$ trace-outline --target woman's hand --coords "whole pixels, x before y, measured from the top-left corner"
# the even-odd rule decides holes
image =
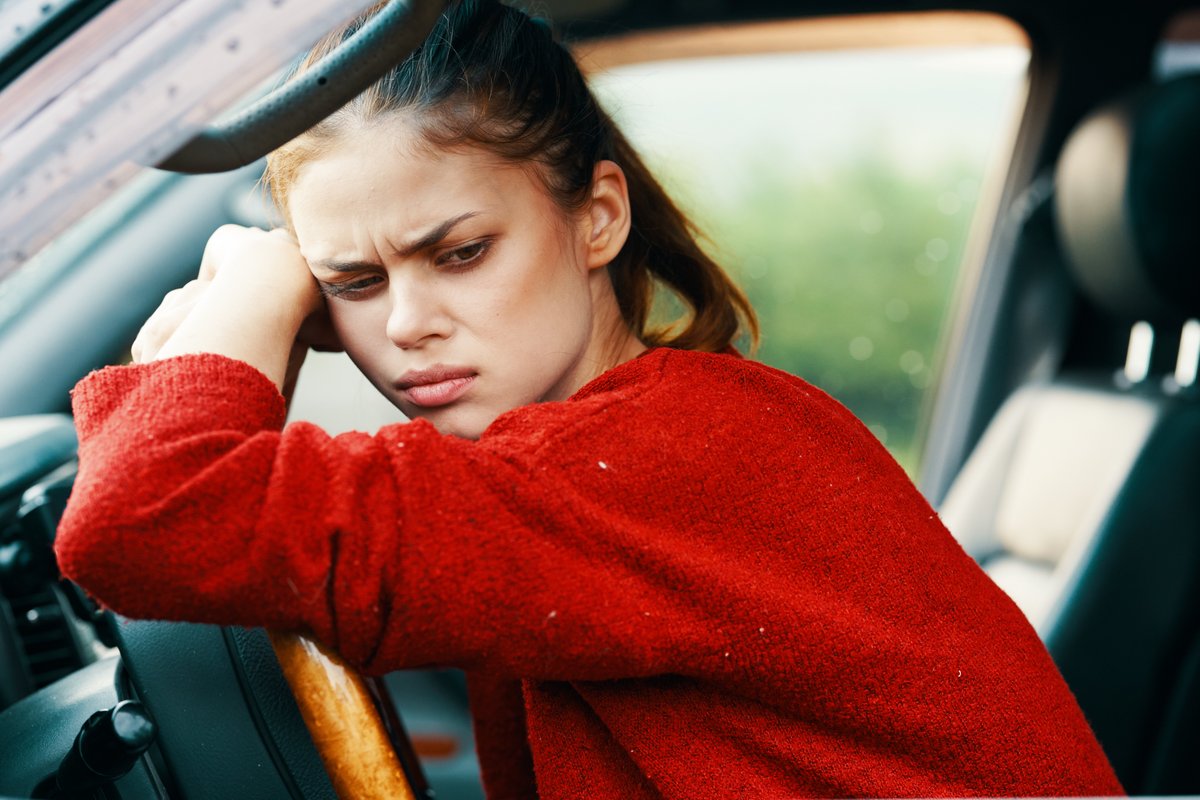
[[[220,227],[211,235],[206,245],[198,276],[200,280],[235,280],[245,285],[269,287],[276,291],[292,291],[309,297],[313,311],[319,304],[319,296],[313,279],[294,239],[285,229],[267,230],[228,224]]]
[[[212,281],[195,279],[181,287],[167,293],[156,310],[143,325],[133,343],[131,349],[132,361],[136,363],[146,363],[157,359],[162,347],[178,328],[210,285]]]
[[[198,279],[168,294],[155,314],[148,320],[134,343],[134,361],[143,362],[188,353],[212,352],[236,358],[259,368],[283,390],[289,388],[310,344],[321,349],[338,349],[328,325],[320,323],[325,309],[319,291],[294,240],[282,229],[270,232],[228,224],[215,231],[206,247]]]

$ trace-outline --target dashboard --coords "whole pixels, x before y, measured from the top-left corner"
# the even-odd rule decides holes
[[[53,535],[73,483],[77,443],[72,420],[64,414],[0,419],[0,796],[21,798],[53,796],[56,771],[89,716],[129,699],[143,703],[153,720],[155,741],[127,774],[104,789],[108,798],[204,798],[257,797],[334,798],[334,793],[263,631],[179,623],[130,621],[98,608],[80,589],[59,576],[53,554]]]

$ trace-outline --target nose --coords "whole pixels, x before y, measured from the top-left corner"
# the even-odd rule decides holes
[[[386,325],[386,335],[393,344],[402,349],[411,349],[420,347],[432,340],[448,338],[452,331],[451,319],[441,303],[435,288],[420,280],[395,280],[389,284],[389,297],[391,305]]]

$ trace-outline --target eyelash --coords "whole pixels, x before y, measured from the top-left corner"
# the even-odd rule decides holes
[[[318,280],[318,286],[321,293],[328,298],[356,299],[366,293],[382,279],[378,276],[371,276],[363,279],[336,283],[330,283]]]
[[[464,272],[476,265],[487,255],[493,244],[492,240],[484,239],[450,250],[436,258],[435,263],[444,271],[452,273]],[[361,279],[335,283],[319,281],[318,285],[322,294],[327,297],[346,299],[357,299],[363,296],[382,281],[382,277],[373,275]],[[468,253],[468,257],[456,259],[452,257]]]
[[[488,239],[482,239],[454,249],[437,257],[436,263],[450,272],[463,271],[475,265],[485,257],[491,248],[494,240]],[[462,254],[469,251],[470,256],[464,259],[454,259],[453,256]]]

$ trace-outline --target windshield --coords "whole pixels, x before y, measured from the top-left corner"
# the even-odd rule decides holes
[[[60,43],[81,26],[111,4],[112,0],[9,0],[0,4],[0,87],[5,86],[33,63]]]
[[[156,164],[218,115],[306,49],[324,33],[371,3],[367,0],[348,3],[330,0],[296,3],[285,0],[187,0],[168,4],[128,0],[112,4],[0,92],[4,118],[0,123],[0,225],[0,280],[27,261],[56,235],[136,175],[141,165]]]
[[[102,240],[147,202],[151,202],[167,184],[180,179],[179,176],[146,169],[81,220],[24,263],[23,268],[10,272],[0,283],[0,334],[23,309],[30,307],[43,290],[100,244]]]

